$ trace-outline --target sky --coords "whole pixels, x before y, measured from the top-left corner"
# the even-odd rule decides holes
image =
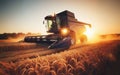
[[[97,34],[107,34],[120,33],[120,0],[0,0],[0,33],[10,33],[17,32],[15,33],[21,32],[28,33],[26,32],[39,33],[44,33],[45,31],[45,26],[43,25],[43,21],[45,16],[50,15],[56,13],[58,13],[65,10],[68,10],[75,13],[75,16],[79,21],[88,23],[92,24],[92,30]]]

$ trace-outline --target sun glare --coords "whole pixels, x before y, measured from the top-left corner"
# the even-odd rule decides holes
[[[87,36],[89,39],[93,37],[94,37],[92,28],[91,28],[87,26],[86,25],[86,30],[84,34],[87,35]]]

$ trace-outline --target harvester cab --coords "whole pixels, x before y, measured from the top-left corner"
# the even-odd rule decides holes
[[[27,42],[36,42],[41,43],[39,42],[43,43],[41,42],[51,43],[49,47],[47,48],[54,48],[63,47],[67,47],[69,48],[70,46],[75,44],[78,43],[78,39],[81,43],[83,43],[87,41],[87,36],[83,34],[86,30],[85,25],[89,25],[87,26],[91,27],[91,25],[83,22],[80,22],[75,18],[74,13],[71,12],[66,10],[66,11],[61,12],[57,14],[53,15],[46,16],[44,22],[43,22],[45,26],[48,33],[52,33],[48,35],[34,36],[29,36],[25,37],[24,41],[25,40]]]
[[[56,20],[56,16],[55,15],[53,16],[49,15],[51,16],[46,16],[45,19],[44,23],[48,33],[52,33],[56,34],[60,31],[58,31],[59,24],[57,24]]]

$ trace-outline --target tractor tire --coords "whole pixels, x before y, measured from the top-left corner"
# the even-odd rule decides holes
[[[80,38],[81,43],[86,43],[87,41],[87,36],[86,35],[82,35]]]

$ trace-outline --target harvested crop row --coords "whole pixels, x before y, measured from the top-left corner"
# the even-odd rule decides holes
[[[11,42],[10,44],[0,45],[0,52],[12,51],[21,50],[32,49],[36,48],[40,48],[42,46],[38,44],[38,45],[34,43],[29,43],[31,44],[27,43],[14,43],[12,44]]]

